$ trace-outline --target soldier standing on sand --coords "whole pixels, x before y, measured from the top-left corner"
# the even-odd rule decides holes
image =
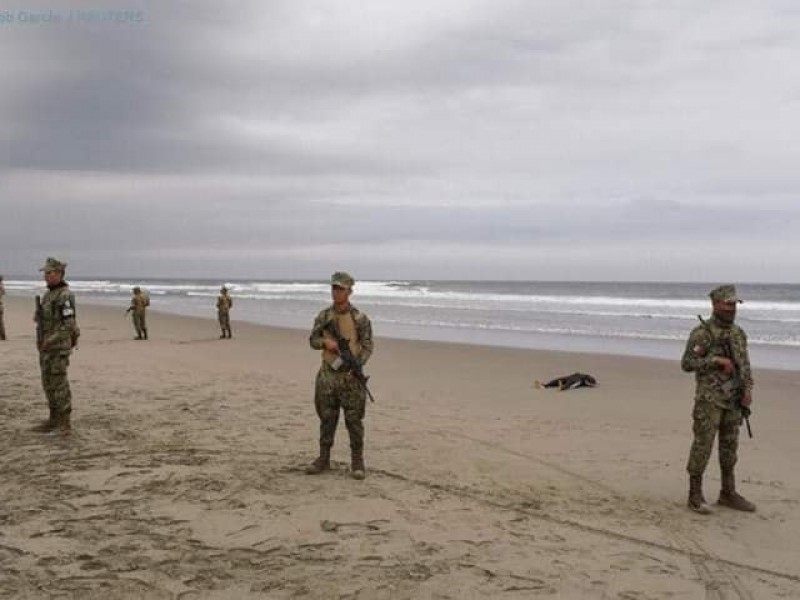
[[[693,415],[694,423],[693,427],[694,437],[687,466],[690,479],[688,507],[697,513],[706,514],[712,512],[703,497],[702,479],[712,451],[715,435],[719,436],[718,449],[722,483],[718,504],[742,511],[755,512],[755,505],[736,492],[734,470],[737,459],[739,430],[743,420],[742,407],[750,407],[753,383],[745,333],[735,322],[737,304],[741,302],[733,285],[723,285],[710,292],[713,310],[712,317],[691,331],[680,365],[685,372],[695,372],[696,388]]]
[[[331,292],[333,304],[319,313],[314,322],[309,341],[313,349],[322,351],[322,363],[316,378],[315,393],[315,406],[320,422],[320,452],[318,457],[306,470],[306,474],[318,474],[330,468],[330,454],[341,409],[344,411],[345,423],[350,437],[351,455],[351,476],[358,481],[365,478],[364,449],[364,428],[363,423],[366,401],[366,390],[350,372],[339,370],[341,363],[337,341],[329,329],[336,329],[342,337],[348,339],[351,353],[363,366],[373,353],[372,327],[368,317],[349,303],[349,299],[355,282],[347,272],[335,272],[331,279]]]
[[[230,310],[233,304],[231,296],[228,293],[228,289],[223,285],[220,290],[220,295],[217,300],[216,304],[218,315],[218,320],[220,325],[221,331],[220,339],[232,338],[232,333],[230,323]]]
[[[137,286],[133,288],[133,296],[131,299],[131,303],[125,314],[133,311],[133,322],[136,332],[136,340],[148,340],[148,333],[146,325],[146,309],[149,304],[149,299],[147,295],[143,294],[140,287]]]
[[[75,299],[64,277],[67,264],[48,257],[42,269],[48,290],[41,299],[41,309],[33,316],[42,339],[37,339],[42,382],[49,406],[49,419],[34,429],[40,432],[59,430],[68,435],[71,429],[71,392],[67,376],[70,355],[77,342],[80,333],[76,317]]]
[[[3,277],[4,276],[0,275],[0,341],[6,341],[6,336],[4,324],[4,319],[3,296],[5,295],[5,291],[3,283]]]

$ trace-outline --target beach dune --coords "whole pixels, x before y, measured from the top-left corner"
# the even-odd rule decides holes
[[[800,438],[797,434],[800,371],[755,370],[753,439],[742,436],[737,474],[742,492],[759,506],[755,515],[720,508],[706,518],[687,510],[685,463],[691,439],[692,376],[681,372],[677,355],[673,361],[385,339],[375,323],[376,353],[366,368],[376,403],[367,406],[366,481],[349,479],[347,431],[340,422],[332,472],[308,477],[302,470],[316,456],[318,423],[313,407],[313,382],[320,356],[309,348],[306,331],[234,323],[234,340],[221,340],[211,307],[208,320],[150,313],[150,341],[138,341],[120,309],[80,305],[81,342],[72,358],[73,436],[41,435],[30,430],[46,413],[33,338],[32,301],[5,297],[8,342],[0,342],[0,597],[23,598],[532,598],[800,598]],[[583,371],[598,378],[599,387],[565,392],[534,389],[533,381]],[[720,479],[715,453],[706,478],[706,498],[715,501]]]

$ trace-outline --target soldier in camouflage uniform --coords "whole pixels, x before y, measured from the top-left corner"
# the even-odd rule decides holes
[[[220,290],[220,295],[217,300],[216,304],[218,315],[218,320],[220,325],[221,331],[220,339],[232,338],[232,333],[230,323],[230,310],[233,304],[231,296],[228,293],[228,289],[223,285]]]
[[[42,269],[48,290],[41,299],[41,312],[34,316],[41,333],[41,339],[38,344],[42,383],[49,405],[49,419],[35,429],[41,432],[59,430],[66,434],[71,430],[71,392],[67,376],[70,355],[77,342],[80,333],[76,318],[75,298],[64,279],[66,264],[48,257]]]
[[[3,277],[4,276],[0,275],[0,341],[6,341],[6,334],[4,324],[4,317],[3,296],[5,295],[5,291],[3,283]]]
[[[133,295],[130,306],[125,313],[133,312],[133,323],[136,333],[136,340],[148,340],[148,333],[146,325],[146,309],[149,304],[149,299],[147,295],[143,294],[140,287],[138,286],[133,288]]]
[[[723,285],[711,291],[713,314],[709,320],[696,327],[690,334],[680,365],[685,372],[695,372],[696,386],[693,414],[693,426],[694,438],[687,465],[690,481],[688,508],[702,514],[709,514],[711,510],[703,497],[702,478],[713,448],[714,438],[718,435],[718,450],[722,483],[718,504],[739,510],[753,512],[756,506],[736,492],[734,473],[737,456],[739,431],[743,418],[741,407],[750,407],[753,383],[745,333],[735,322],[737,304],[741,302],[733,285]]]
[[[322,352],[322,362],[316,378],[315,395],[315,407],[320,420],[320,452],[318,458],[305,470],[309,474],[317,474],[330,468],[330,454],[341,409],[344,413],[345,423],[350,437],[351,457],[351,477],[361,480],[365,478],[364,449],[364,428],[363,423],[367,393],[351,373],[338,370],[340,366],[339,349],[331,329],[336,328],[342,337],[348,339],[351,352],[363,366],[373,353],[373,344],[371,323],[368,316],[350,304],[349,300],[355,280],[346,272],[335,272],[331,279],[333,304],[319,313],[316,318],[309,339],[311,347]]]

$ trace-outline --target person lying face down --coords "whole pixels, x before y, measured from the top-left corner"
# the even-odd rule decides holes
[[[575,389],[583,387],[596,387],[597,381],[592,375],[577,372],[572,374],[554,379],[544,384],[539,381],[535,381],[535,386],[537,389],[546,388],[557,388],[561,391]]]

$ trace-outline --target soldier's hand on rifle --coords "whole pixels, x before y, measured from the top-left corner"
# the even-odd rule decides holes
[[[715,362],[722,371],[727,375],[733,375],[735,371],[735,365],[732,360],[726,357],[718,356],[714,358]]]
[[[339,349],[338,345],[335,341],[328,338],[323,338],[323,345],[326,350],[335,354],[339,354]]]
[[[751,406],[752,400],[752,395],[751,391],[747,390],[743,394],[741,401],[742,406],[747,407]]]

